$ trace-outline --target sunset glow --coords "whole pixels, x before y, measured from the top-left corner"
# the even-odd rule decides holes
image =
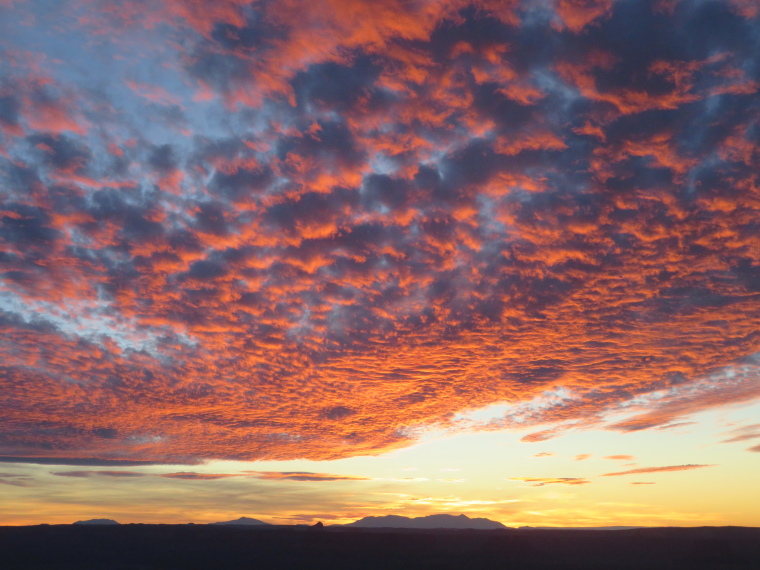
[[[469,514],[517,526],[760,525],[760,8],[750,0],[0,0],[0,525],[66,523],[85,518],[112,518],[122,522],[212,522],[246,515],[275,524],[346,523],[369,515]]]

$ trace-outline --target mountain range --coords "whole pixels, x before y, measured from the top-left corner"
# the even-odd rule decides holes
[[[330,525],[334,527],[375,528],[418,529],[465,529],[488,530],[509,528],[499,522],[484,518],[470,518],[465,515],[436,514],[419,517],[406,517],[397,515],[377,516],[371,516],[343,525]],[[642,527],[622,526],[594,527],[539,527],[521,526],[519,530],[629,530]],[[249,517],[244,516],[234,520],[209,523],[210,525],[225,526],[246,526],[251,527],[274,526],[269,523]],[[117,521],[110,519],[91,519],[74,522],[73,525],[120,525]]]
[[[242,526],[271,526],[270,524],[253,518],[247,517],[241,517],[235,520],[210,523],[212,525]]]
[[[391,515],[379,517],[374,516],[366,517],[357,521],[341,526],[365,528],[396,528],[419,529],[475,529],[486,530],[507,528],[502,523],[484,518],[470,518],[465,515],[436,514],[427,516],[410,518],[396,515]]]

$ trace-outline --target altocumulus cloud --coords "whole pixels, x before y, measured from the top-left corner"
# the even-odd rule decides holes
[[[0,46],[0,442],[1,461],[100,467],[172,463],[196,464],[211,459],[327,459],[384,452],[414,443],[416,427],[447,424],[459,412],[504,401],[514,405],[488,429],[535,428],[526,441],[541,441],[563,432],[547,425],[603,426],[605,414],[625,409],[637,415],[607,427],[625,432],[667,426],[698,410],[759,397],[756,324],[760,318],[759,154],[760,21],[753,1],[601,0],[588,2],[515,0],[376,1],[112,0],[45,2],[4,1]]]

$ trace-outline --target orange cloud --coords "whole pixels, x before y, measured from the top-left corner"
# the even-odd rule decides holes
[[[527,442],[534,442],[545,441],[552,438],[556,436],[561,430],[560,428],[552,428],[540,431],[528,434],[522,437],[520,441]]]
[[[11,459],[74,465],[198,464],[211,459],[328,459],[381,453],[411,445],[428,426],[458,430],[457,413],[507,402],[503,416],[470,428],[521,430],[525,442],[545,441],[571,430],[603,428],[620,431],[672,428],[695,412],[760,398],[757,374],[760,263],[757,123],[760,113],[750,69],[755,56],[746,2],[711,6],[727,25],[712,28],[678,12],[604,1],[559,0],[525,9],[519,2],[286,1],[270,3],[83,0],[56,33],[62,54],[4,53],[8,81],[0,89],[0,179],[5,193],[0,220],[0,364],[0,411],[7,427],[0,452]],[[105,36],[120,65],[92,68],[80,50],[97,50]],[[628,50],[614,39],[621,27],[649,50]],[[82,62],[84,74],[68,73],[67,54]],[[43,40],[48,31],[30,23],[25,32]],[[676,42],[673,29],[705,41]],[[526,40],[541,37],[542,50]]]
[[[563,24],[573,32],[578,33],[586,26],[598,19],[610,15],[614,0],[557,0],[555,9]]]

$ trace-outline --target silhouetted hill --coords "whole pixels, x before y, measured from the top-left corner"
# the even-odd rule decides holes
[[[502,523],[484,518],[470,518],[465,515],[436,514],[427,516],[410,518],[396,515],[391,515],[380,517],[370,516],[342,526],[366,528],[393,528],[416,529],[469,529],[490,530],[507,528]]]
[[[241,517],[235,520],[210,523],[212,525],[242,526],[271,526],[270,524],[253,518],[247,517]]]
[[[88,520],[78,521],[72,524],[76,525],[120,525],[117,521],[110,519],[92,519]]]

